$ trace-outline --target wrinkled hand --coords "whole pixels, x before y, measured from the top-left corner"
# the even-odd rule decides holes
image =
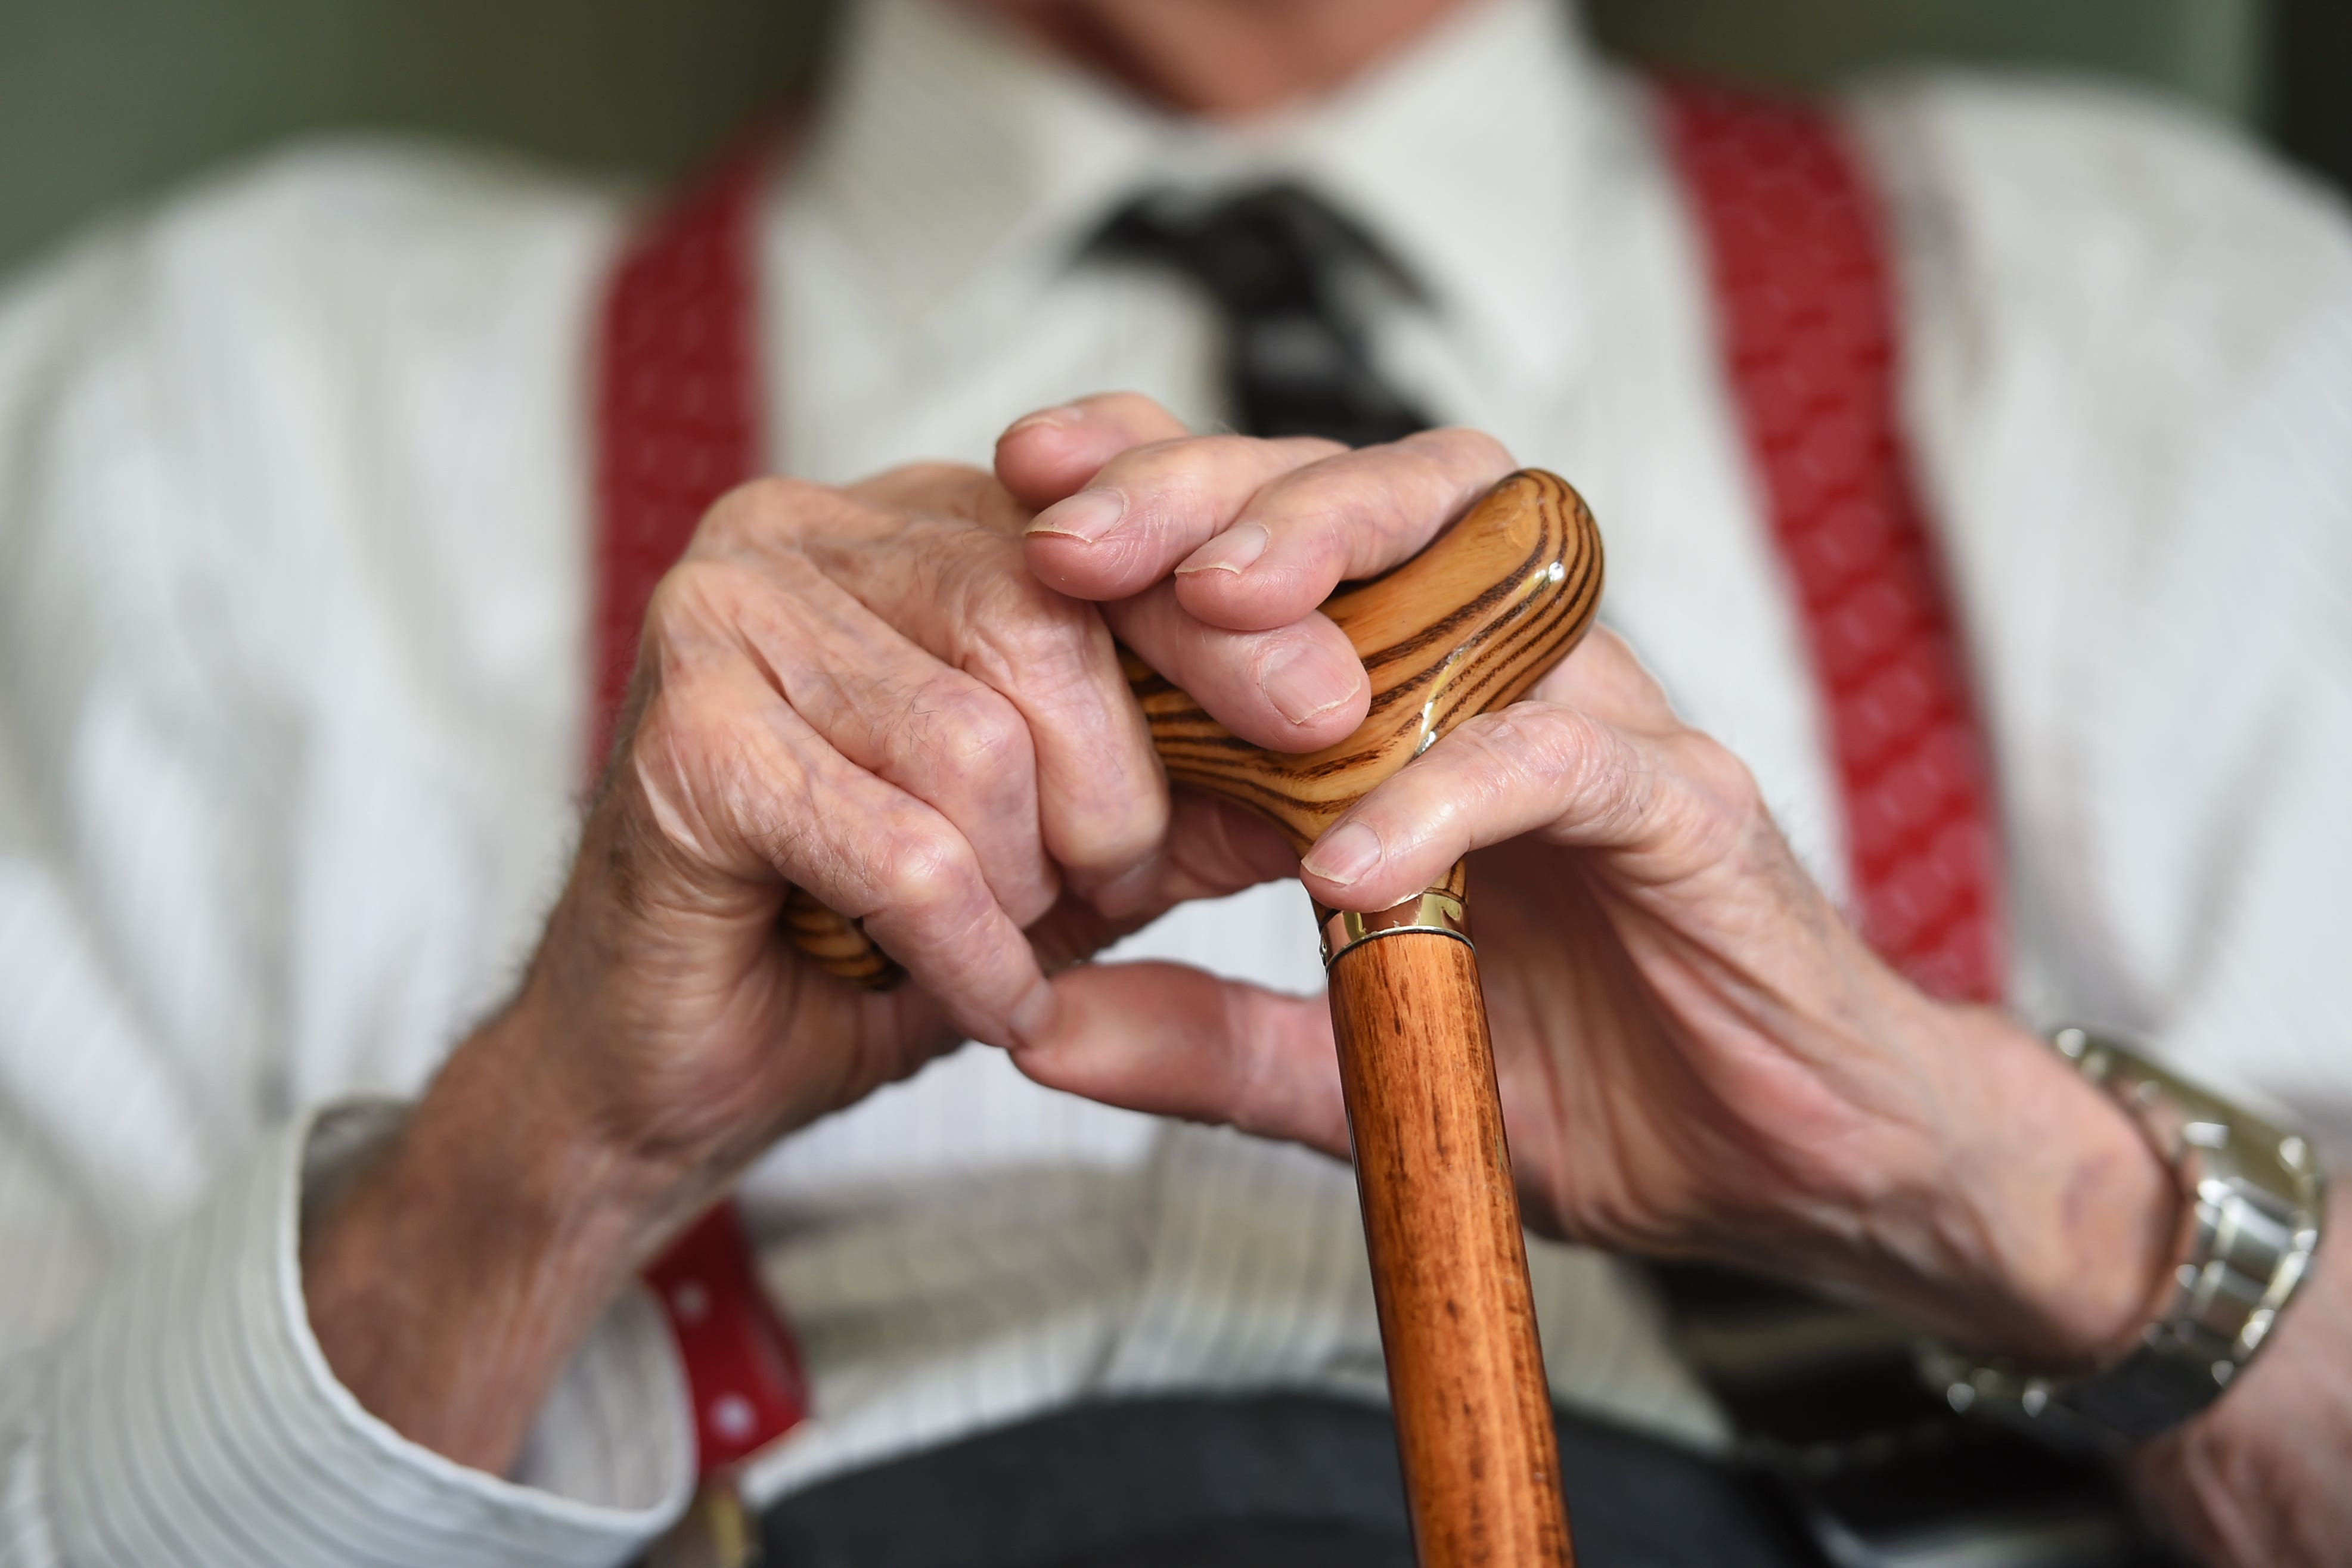
[[[1799,865],[1741,762],[1680,718],[1622,640],[1601,631],[1519,704],[1465,723],[1337,821],[1305,859],[1307,889],[1330,906],[1376,911],[1435,883],[1465,854],[1514,1162],[1531,1224],[1611,1249],[1730,1260],[1798,1274],[1903,1305],[1955,1336],[2053,1363],[2079,1361],[2137,1326],[2169,1224],[2162,1177],[2138,1135],[2106,1102],[1996,1013],[1935,1003],[1880,963]],[[1214,1120],[1344,1153],[1346,1132],[1325,1008],[1166,965],[1106,966],[1064,977],[1057,1024],[1016,1053],[1033,1077],[1122,1104]],[[1363,495],[1343,512],[1250,513],[1205,538],[1144,517],[1082,549],[1033,531],[1032,561],[1066,592],[1110,599],[1152,581],[1203,622],[1234,628],[1287,624],[1414,530],[1386,496]],[[1034,528],[1110,507],[1082,495],[1042,514]],[[1116,463],[1092,486],[1120,484]]]
[[[457,1051],[390,1154],[305,1244],[306,1291],[329,1362],[373,1410],[451,1456],[502,1466],[554,1367],[622,1278],[778,1136],[911,1071],[966,1037],[1010,1047],[1053,1034],[1061,1001],[1046,973],[1184,899],[1221,894],[1297,868],[1278,833],[1225,803],[1170,793],[1115,654],[1114,633],[1238,734],[1272,747],[1311,751],[1349,734],[1368,711],[1370,685],[1344,634],[1314,610],[1251,626],[1198,617],[1159,570],[1126,559],[1136,528],[1232,542],[1258,517],[1318,518],[1336,564],[1372,568],[1408,555],[1508,467],[1492,441],[1454,432],[1360,455],[1324,442],[1193,438],[1153,403],[1114,395],[1021,422],[1003,437],[994,474],[938,465],[899,470],[845,489],[763,480],[721,500],[654,597],[616,750],[588,816],[573,870],[515,1002]],[[793,887],[854,919],[909,972],[910,984],[877,995],[830,977],[798,952],[777,925]],[[1096,601],[1068,595],[1033,566],[1075,551],[1130,587]],[[1101,475],[1120,487],[1122,518],[1066,501],[1030,528],[1030,509]]]
[[[1154,404],[1116,397],[1024,423],[1007,436],[996,476],[946,466],[905,470],[841,491],[771,480],[722,501],[653,599],[623,741],[522,1006],[560,1015],[561,1062],[590,1121],[719,1172],[733,1168],[786,1129],[849,1103],[968,1036],[1003,1046],[1041,1035],[1055,1007],[1045,970],[1187,898],[1226,893],[1294,867],[1274,833],[1231,806],[1169,792],[1117,661],[1113,633],[1241,735],[1276,747],[1308,750],[1343,737],[1365,715],[1370,689],[1350,646],[1312,606],[1283,621],[1240,628],[1201,621],[1164,584],[1097,604],[1060,592],[1029,568],[1042,547],[1118,552],[1118,542],[1083,543],[1089,522],[1067,503],[1032,527],[1021,496],[1101,468],[1132,491],[1135,509],[1204,533],[1284,504],[1318,517],[1359,516],[1363,494],[1406,496],[1392,549],[1405,555],[1502,471],[1503,455],[1483,439],[1434,437],[1413,448],[1353,455],[1324,443],[1191,439]],[[874,996],[822,976],[777,933],[776,915],[788,883],[854,919],[911,973],[911,986]]]

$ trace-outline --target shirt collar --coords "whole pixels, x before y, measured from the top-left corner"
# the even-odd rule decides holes
[[[856,254],[877,306],[900,327],[920,334],[990,298],[1048,286],[1084,240],[1120,202],[1139,190],[1172,183],[1206,189],[1270,177],[1295,177],[1346,209],[1415,277],[1443,324],[1477,358],[1513,376],[1537,372],[1567,350],[1575,333],[1575,221],[1601,78],[1573,21],[1554,0],[1486,0],[1391,63],[1317,105],[1241,128],[1223,127],[1167,115],[943,0],[871,0],[853,13],[835,73],[794,184],[794,197]]]

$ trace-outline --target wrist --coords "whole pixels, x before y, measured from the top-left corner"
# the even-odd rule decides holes
[[[2174,1260],[2181,1201],[2173,1176],[2126,1112],[2038,1039],[1990,1008],[1938,1008],[1937,1061],[1948,1070],[1938,1088],[1938,1107],[1948,1114],[1916,1206],[1925,1222],[1910,1250],[1919,1276],[1906,1282],[1914,1308],[1949,1343],[2030,1367],[2069,1372],[2105,1364],[2126,1351],[2153,1314]]]
[[[558,1098],[541,1092],[514,1033],[526,1023],[511,1012],[460,1045],[397,1135],[307,1229],[302,1245],[303,1291],[314,1335],[334,1375],[363,1406],[409,1438],[460,1462],[495,1472],[509,1466],[549,1390],[608,1301],[693,1201],[678,1180],[614,1152],[571,1121]]]

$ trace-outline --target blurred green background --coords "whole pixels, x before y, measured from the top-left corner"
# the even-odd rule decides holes
[[[0,0],[0,267],[106,209],[146,196],[198,169],[303,132],[352,127],[421,130],[509,146],[582,169],[656,175],[684,165],[753,108],[806,78],[822,54],[832,6],[805,0]],[[1871,66],[1929,57],[2098,71],[2181,95],[2268,134],[2316,167],[2352,171],[2352,0],[1588,0],[1587,14],[1608,46],[1643,58],[1780,83],[1819,84]]]

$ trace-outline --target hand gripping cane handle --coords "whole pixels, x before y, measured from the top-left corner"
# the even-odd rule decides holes
[[[1550,1412],[1460,866],[1442,884],[1378,915],[1317,910],[1381,1326],[1419,1559],[1425,1568],[1571,1563]],[[1230,798],[1276,822],[1301,853],[1348,808],[1461,720],[1516,700],[1573,648],[1591,622],[1603,586],[1601,538],[1580,497],[1555,475],[1528,469],[1508,476],[1412,559],[1375,579],[1345,587],[1322,606],[1363,659],[1373,690],[1369,717],[1347,740],[1311,755],[1274,753],[1239,741],[1180,690],[1127,653],[1124,667],[1171,781]],[[851,923],[794,889],[782,917],[794,940],[834,974],[872,987],[893,985],[903,973]]]

